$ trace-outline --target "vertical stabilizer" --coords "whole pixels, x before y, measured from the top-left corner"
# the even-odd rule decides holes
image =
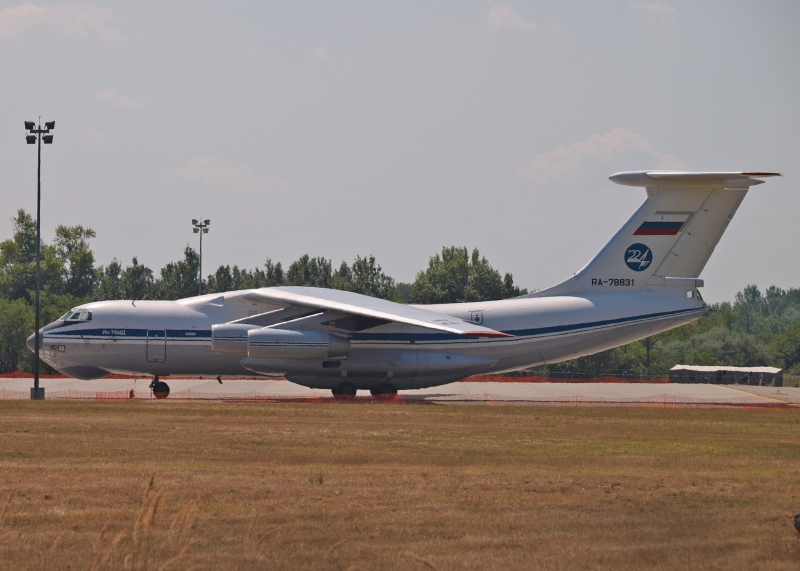
[[[613,182],[624,185],[646,187],[647,199],[624,225],[586,266],[566,281],[530,296],[563,295],[617,291],[634,291],[654,282],[665,282],[664,278],[697,278],[701,272],[750,187],[764,182],[756,177],[780,176],[776,173],[748,172],[710,172],[696,173],[657,171],[620,172],[610,177]]]

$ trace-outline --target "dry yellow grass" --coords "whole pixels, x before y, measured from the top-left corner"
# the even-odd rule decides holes
[[[790,517],[800,511],[800,412],[459,406],[190,404],[162,402],[4,402],[0,403],[0,566],[4,569],[113,569],[169,571],[232,569],[434,570],[475,569],[797,569],[800,565],[800,540]]]

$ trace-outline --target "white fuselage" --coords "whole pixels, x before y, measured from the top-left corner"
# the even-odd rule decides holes
[[[110,301],[89,303],[79,308],[92,313],[90,320],[76,322],[55,322],[43,330],[41,356],[47,363],[66,374],[81,378],[97,378],[112,372],[166,377],[172,375],[237,376],[257,374],[283,375],[292,382],[315,388],[334,388],[345,379],[360,389],[369,389],[387,380],[398,389],[413,389],[445,384],[476,374],[511,371],[571,359],[609,349],[688,323],[705,315],[709,309],[694,291],[682,287],[653,287],[637,292],[544,297],[525,297],[499,301],[423,306],[431,310],[512,335],[504,338],[475,338],[395,323],[390,323],[351,334],[350,350],[346,357],[326,359],[255,359],[240,353],[219,353],[212,350],[212,325],[231,322],[263,311],[245,296],[250,290],[200,296],[177,301]]]

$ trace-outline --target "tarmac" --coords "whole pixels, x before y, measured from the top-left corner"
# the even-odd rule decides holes
[[[732,385],[648,383],[536,383],[512,382],[470,382],[466,381],[418,390],[400,391],[397,401],[413,403],[449,404],[524,404],[590,406],[681,406],[704,407],[800,407],[800,387],[767,387]],[[322,402],[335,401],[330,391],[310,389],[284,380],[261,379],[253,380],[224,380],[221,385],[216,379],[200,378],[169,378],[170,393],[169,400],[184,401],[201,400],[205,401]],[[149,377],[134,379],[104,379],[85,381],[70,378],[40,379],[40,386],[44,387],[46,399],[153,399]],[[33,382],[32,378],[1,378],[0,383],[0,399],[28,399]],[[375,401],[367,391],[359,391],[357,402]]]

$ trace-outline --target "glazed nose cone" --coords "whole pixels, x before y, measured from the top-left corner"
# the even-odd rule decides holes
[[[26,343],[27,347],[33,352],[35,351],[35,340],[36,334],[34,333],[27,338]],[[41,349],[41,345],[40,343],[40,347]]]

